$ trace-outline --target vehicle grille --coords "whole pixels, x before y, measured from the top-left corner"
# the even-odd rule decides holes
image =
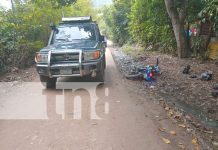
[[[51,56],[51,61],[50,59],[51,65],[58,64],[73,63],[79,63],[79,52],[74,52],[72,53],[52,53]]]

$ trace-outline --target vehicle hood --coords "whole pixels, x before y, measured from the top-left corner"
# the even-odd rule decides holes
[[[77,41],[65,43],[59,43],[50,45],[42,49],[41,52],[44,52],[52,50],[53,51],[57,50],[72,49],[90,50],[95,50],[99,48],[99,42],[97,41],[87,41],[83,40],[85,41]]]

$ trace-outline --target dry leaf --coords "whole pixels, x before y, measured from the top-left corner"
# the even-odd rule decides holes
[[[200,146],[198,144],[196,147],[196,150],[200,150]]]
[[[173,111],[169,111],[168,114],[170,117],[173,116],[174,112],[173,114]]]
[[[205,130],[204,132],[209,134],[213,134],[213,131],[207,131]]]
[[[212,144],[217,147],[218,147],[218,142],[214,141],[213,140]]]
[[[171,144],[171,141],[169,139],[163,138],[161,139],[167,144]]]
[[[165,107],[165,110],[170,110],[170,108],[169,107]]]
[[[185,149],[185,145],[182,143],[178,143],[178,147],[182,148],[180,149]]]
[[[192,144],[197,144],[197,138],[195,136],[192,140]]]
[[[180,119],[181,117],[181,115],[175,115],[174,118],[176,119]]]
[[[162,132],[165,132],[166,129],[161,127],[158,129]]]
[[[183,124],[179,124],[178,126],[183,128],[187,127]]]
[[[200,146],[199,145],[196,137],[193,137],[192,142],[193,145],[196,145],[196,150],[200,150]]]
[[[170,131],[171,136],[172,135],[176,135],[176,132],[174,131]]]

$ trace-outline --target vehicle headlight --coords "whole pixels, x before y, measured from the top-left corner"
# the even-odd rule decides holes
[[[48,54],[44,53],[37,53],[35,57],[35,61],[38,63],[48,63]]]
[[[99,51],[96,51],[92,52],[84,52],[84,60],[86,61],[90,60],[94,60],[100,58],[101,54],[101,52]]]

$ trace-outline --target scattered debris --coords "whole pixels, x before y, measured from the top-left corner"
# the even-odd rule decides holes
[[[169,111],[167,110],[169,110],[171,109],[167,106],[166,105],[165,110]]]
[[[192,142],[192,144],[197,144],[197,138],[195,137],[193,137]]]
[[[204,130],[204,132],[209,134],[213,134],[213,131],[208,131]]]
[[[189,128],[187,128],[187,132],[190,133],[194,132],[193,131],[193,129]]]
[[[212,96],[216,98],[217,96],[218,98],[218,84],[215,84],[213,87],[212,92]]]
[[[191,75],[190,78],[197,78],[197,75]]]
[[[218,142],[217,141],[213,141],[212,144],[216,147],[218,147]]]
[[[21,81],[30,82],[35,79],[36,75],[37,75],[36,72],[35,67],[31,67],[27,69],[19,69],[15,67],[11,69],[10,72],[7,73],[1,76],[0,77],[0,82],[6,82]]]
[[[175,112],[171,118],[174,119],[180,124],[178,127],[185,128],[188,133],[193,134],[198,133],[203,139],[207,144],[213,147],[211,141],[218,141],[218,135],[215,129],[214,132],[213,134],[209,134],[204,132],[204,126],[209,125],[212,129],[217,128],[218,114],[218,99],[215,91],[214,93],[215,97],[210,94],[216,89],[211,88],[216,86],[214,84],[218,83],[218,72],[217,65],[212,61],[205,61],[203,62],[199,60],[194,58],[184,59],[180,59],[167,55],[163,55],[158,53],[158,57],[162,63],[159,65],[161,69],[161,75],[158,80],[158,82],[154,82],[155,84],[155,88],[151,90],[145,87],[145,82],[133,82],[137,85],[142,89],[148,94],[154,95],[156,98],[167,112],[175,107],[179,112],[184,112],[182,116],[178,116]],[[112,53],[119,67],[121,72],[126,73],[130,72],[131,68],[133,68],[129,66],[145,66],[146,64],[150,64],[155,61],[155,57],[157,57],[157,53],[147,53],[139,55],[148,58],[142,61],[135,59],[131,58],[131,56],[125,54],[119,50]],[[205,79],[201,80],[201,75],[203,71],[204,74],[206,70],[212,70],[208,72],[213,76],[204,78],[210,82],[205,82]],[[188,63],[191,68],[189,71],[190,75],[185,75],[181,72]],[[207,110],[215,110],[215,113],[211,113],[212,111]],[[188,117],[184,117],[183,115],[189,115]]]
[[[213,90],[212,92],[212,96],[216,98],[218,97],[218,90]]]
[[[162,137],[163,142],[167,144],[171,144],[171,141],[169,139],[165,138]]]
[[[200,148],[197,138],[194,136],[192,140],[192,144],[195,145],[195,149],[198,150],[200,150]]]
[[[218,84],[214,84],[213,87],[213,89],[218,90]]]
[[[203,80],[207,81],[212,80],[212,75],[213,75],[212,71],[207,71],[201,74],[201,80]]]
[[[20,70],[16,67],[13,67],[11,70],[12,73],[18,73],[19,71]]]
[[[167,115],[169,116],[167,117],[171,117],[175,114],[174,113],[171,109],[170,111],[168,111]]]
[[[190,74],[190,69],[191,69],[190,65],[188,65],[184,68],[183,73],[184,74]]]
[[[161,127],[160,126],[159,131],[164,132],[165,132],[166,129]]]
[[[179,124],[178,126],[182,128],[186,128],[187,127],[183,124]]]
[[[178,147],[182,148],[180,149],[185,149],[185,145],[182,143],[178,143]]]
[[[176,134],[176,132],[174,131],[170,131],[170,134],[175,136]]]

